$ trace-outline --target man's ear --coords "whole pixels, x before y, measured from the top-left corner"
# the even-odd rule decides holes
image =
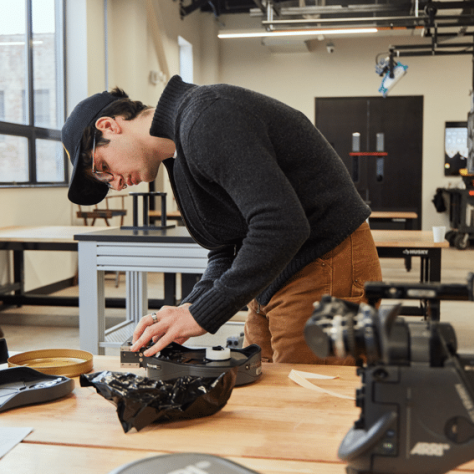
[[[109,134],[118,134],[122,132],[121,126],[117,120],[111,117],[104,116],[106,117],[101,117],[96,121],[95,125],[97,129],[101,131],[105,138]]]

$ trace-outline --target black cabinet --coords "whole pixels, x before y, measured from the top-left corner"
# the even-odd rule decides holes
[[[356,187],[362,197],[374,211],[416,212],[419,218],[414,222],[413,229],[421,229],[422,197],[422,162],[423,96],[397,96],[384,98],[378,97],[316,98],[316,126],[333,146],[346,165],[352,176]]]

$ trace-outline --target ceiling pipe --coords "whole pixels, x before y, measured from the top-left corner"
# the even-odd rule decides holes
[[[280,7],[280,14],[283,16],[292,16],[315,15],[327,14],[336,15],[345,15],[356,14],[401,12],[410,10],[410,3],[402,3],[404,4],[392,5],[361,5],[344,7],[340,6],[321,6],[287,7]],[[250,9],[250,16],[263,16],[262,12],[258,9]]]
[[[261,25],[267,25],[271,23],[275,24],[288,25],[292,24],[297,25],[301,24],[322,23],[333,23],[337,24],[344,23],[371,22],[371,23],[386,22],[415,22],[416,24],[420,24],[430,20],[430,16],[416,16],[384,17],[369,17],[347,18],[330,18],[308,19],[290,19],[274,20],[271,22],[263,20]],[[474,14],[464,15],[437,16],[435,19],[437,22],[450,20],[457,21],[461,19],[474,19]]]

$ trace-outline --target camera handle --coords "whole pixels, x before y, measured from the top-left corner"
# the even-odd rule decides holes
[[[381,416],[377,422],[373,424],[369,430],[360,429],[353,427],[349,431],[344,438],[339,448],[338,455],[340,459],[349,462],[357,458],[373,448],[380,442],[390,428],[396,421],[398,417],[396,411],[391,411]]]

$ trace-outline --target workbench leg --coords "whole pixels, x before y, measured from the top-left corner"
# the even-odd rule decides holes
[[[148,313],[147,288],[147,272],[128,271],[126,274],[126,317],[127,321],[133,321],[135,327],[142,317]]]
[[[429,282],[441,282],[441,268],[442,248],[435,248],[430,250],[429,267]]]
[[[424,283],[429,282],[429,259],[425,257],[421,256],[420,259],[420,283]]]
[[[182,299],[183,299],[189,295],[193,289],[195,284],[199,281],[202,275],[200,274],[182,274],[182,281],[181,285]]]
[[[164,305],[172,306],[176,306],[176,273],[164,273]]]
[[[430,249],[430,255],[426,257],[421,257],[421,261],[422,283],[437,283],[441,281],[441,248]],[[440,321],[440,301],[431,301],[428,306],[428,313],[432,321]]]
[[[440,305],[441,301],[434,300],[430,302],[429,308],[430,320],[433,321],[440,321]]]
[[[87,242],[85,241],[78,244],[78,265],[79,287],[79,330],[80,348],[93,354],[104,355],[105,348],[99,347],[99,343],[105,340],[105,307],[104,284],[104,272],[97,270],[97,247],[96,242]]]
[[[19,284],[19,289],[15,290],[15,295],[20,296],[24,295],[24,254],[23,250],[13,250],[13,262],[14,278],[14,282]],[[22,307],[19,304],[18,307]]]

